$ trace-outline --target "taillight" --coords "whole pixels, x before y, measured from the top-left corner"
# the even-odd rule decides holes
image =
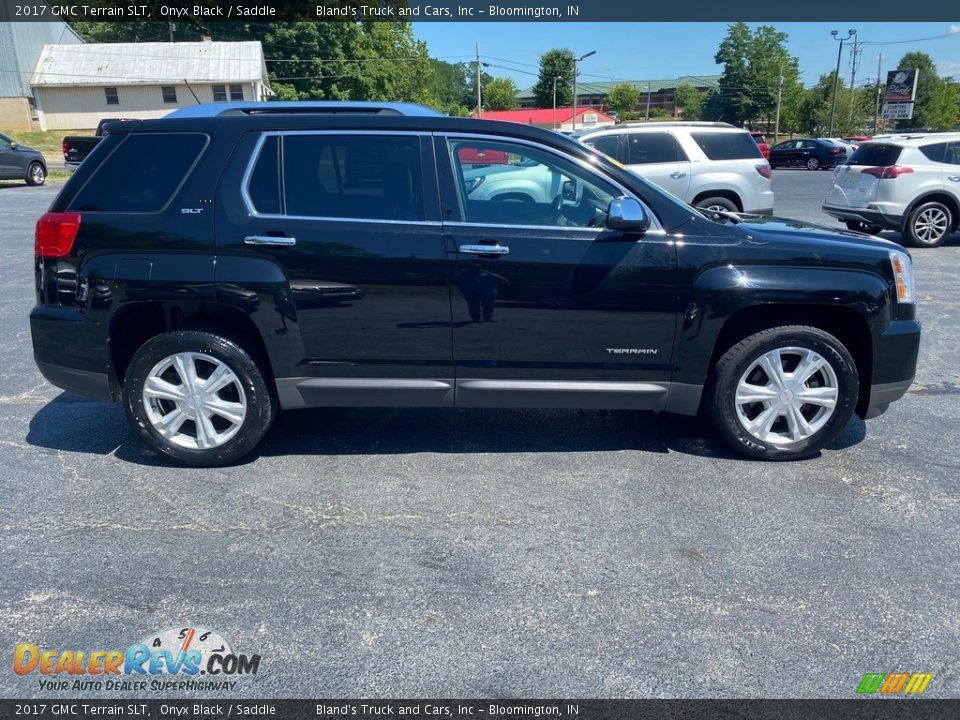
[[[68,143],[64,140],[62,143],[62,152],[65,157],[67,155],[69,150]]]
[[[878,166],[868,167],[861,170],[862,173],[874,176],[880,179],[892,179],[904,174],[914,173],[913,168],[906,166],[898,166]]]
[[[57,213],[47,212],[37,221],[35,236],[35,255],[45,257],[63,257],[69,254],[73,246],[81,221],[81,215],[77,213]]]
[[[839,147],[832,147],[828,149],[828,153],[831,154],[837,154],[842,153],[843,149]]]
[[[767,163],[755,165],[755,167],[758,173],[765,178],[770,179],[772,176],[771,166]]]

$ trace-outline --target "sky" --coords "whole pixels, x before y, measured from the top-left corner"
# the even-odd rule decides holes
[[[480,43],[481,60],[491,65],[484,70],[494,76],[512,78],[520,90],[535,84],[540,54],[554,47],[568,47],[580,55],[596,49],[597,53],[580,64],[580,76],[584,82],[594,81],[659,79],[690,75],[719,74],[722,70],[712,59],[727,29],[728,23],[553,23],[537,22],[515,23],[434,23],[414,23],[413,28],[418,38],[426,42],[431,56],[451,62],[473,61],[476,42]],[[788,51],[799,59],[802,83],[814,86],[820,75],[835,69],[839,43],[831,37],[830,30],[837,29],[842,37],[853,27],[864,44],[857,73],[858,82],[877,78],[878,55],[882,54],[882,77],[908,51],[924,51],[932,56],[941,75],[960,77],[960,16],[955,23],[748,23],[752,27],[769,24],[788,34]],[[850,76],[849,55],[845,44],[841,69],[844,78]]]

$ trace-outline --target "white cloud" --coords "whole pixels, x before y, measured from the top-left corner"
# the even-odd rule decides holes
[[[942,76],[949,77],[956,77],[960,78],[960,61],[948,60],[941,60],[936,63],[937,72]]]
[[[949,32],[952,33],[960,33],[960,24],[951,24],[949,27]]]

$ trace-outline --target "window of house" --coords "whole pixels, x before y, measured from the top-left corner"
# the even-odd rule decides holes
[[[231,101],[240,101],[244,100],[243,87],[239,84],[231,84],[229,87]]]
[[[105,87],[104,89],[106,101],[106,105],[119,105],[119,101],[118,90],[116,87]]]
[[[164,103],[177,103],[177,97],[176,90],[175,86],[161,86],[162,98]]]
[[[212,86],[213,92],[213,100],[216,102],[222,102],[227,100],[226,86],[222,84],[215,84]]]

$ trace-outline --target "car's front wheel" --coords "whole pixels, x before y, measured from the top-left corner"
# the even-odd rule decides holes
[[[821,164],[818,158],[814,157],[810,157],[805,163],[807,170],[816,170],[820,168]]]
[[[726,351],[714,366],[707,394],[707,402],[712,421],[719,434],[740,452],[752,457],[771,460],[793,460],[814,455],[832,440],[848,423],[855,409],[859,391],[857,370],[851,355],[841,342],[825,331],[809,326],[785,326],[760,331],[745,338]]]
[[[127,367],[123,390],[124,405],[131,424],[149,446],[181,463],[199,466],[223,465],[239,459],[251,451],[267,432],[276,413],[276,403],[259,364],[240,345],[225,337],[207,332],[175,331],[155,336],[138,349]]]
[[[942,203],[935,201],[919,204],[910,214],[905,224],[904,233],[905,238],[914,246],[927,248],[939,246],[944,242],[950,233],[953,223],[953,217],[950,209]]]
[[[33,162],[28,166],[25,178],[27,184],[31,186],[38,186],[44,184],[47,174],[45,169],[41,163],[37,162]]]

